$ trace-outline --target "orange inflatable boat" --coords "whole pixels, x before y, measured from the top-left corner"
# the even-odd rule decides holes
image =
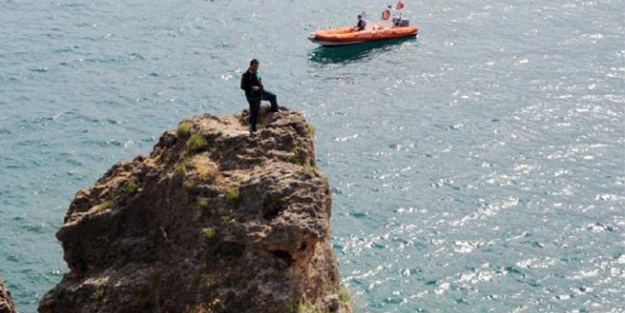
[[[391,27],[380,27],[376,26],[371,29],[360,31],[355,30],[353,27],[346,27],[320,30],[312,34],[309,39],[314,42],[326,46],[334,46],[355,44],[367,42],[401,38],[406,37],[416,36],[418,32],[418,28],[415,26]]]

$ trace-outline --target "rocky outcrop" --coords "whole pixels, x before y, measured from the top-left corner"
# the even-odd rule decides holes
[[[114,165],[91,189],[78,191],[65,217],[64,224],[57,234],[64,250],[64,258],[70,269],[61,282],[43,298],[38,309],[40,313],[145,312],[198,313],[219,312],[242,313],[334,312],[347,313],[352,311],[341,291],[338,266],[329,238],[331,210],[331,195],[328,180],[315,164],[313,129],[299,113],[284,108],[278,113],[262,112],[259,132],[250,135],[245,124],[247,112],[231,117],[217,117],[207,114],[182,122],[177,129],[164,133],[150,155]]]
[[[0,278],[0,313],[15,313],[14,305],[12,301],[10,292],[5,288],[1,277]]]

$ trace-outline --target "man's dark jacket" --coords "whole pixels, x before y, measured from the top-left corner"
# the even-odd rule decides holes
[[[241,89],[245,91],[246,97],[260,97],[262,94],[262,85],[258,79],[257,75],[248,70],[241,76],[241,86],[240,84]],[[252,86],[258,86],[260,89],[257,91],[253,90]]]

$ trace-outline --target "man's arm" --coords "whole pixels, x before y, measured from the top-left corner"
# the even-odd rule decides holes
[[[245,72],[241,77],[240,88],[245,91],[248,91],[249,87],[248,88],[249,82],[249,80],[245,78],[247,76]]]

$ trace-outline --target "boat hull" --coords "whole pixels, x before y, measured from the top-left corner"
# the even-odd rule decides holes
[[[415,37],[418,33],[418,28],[414,26],[409,26],[405,27],[384,28],[362,31],[353,31],[353,29],[349,27],[328,29],[318,31],[312,34],[309,38],[312,42],[325,46],[340,46],[358,44],[362,43],[395,39],[409,37]]]

